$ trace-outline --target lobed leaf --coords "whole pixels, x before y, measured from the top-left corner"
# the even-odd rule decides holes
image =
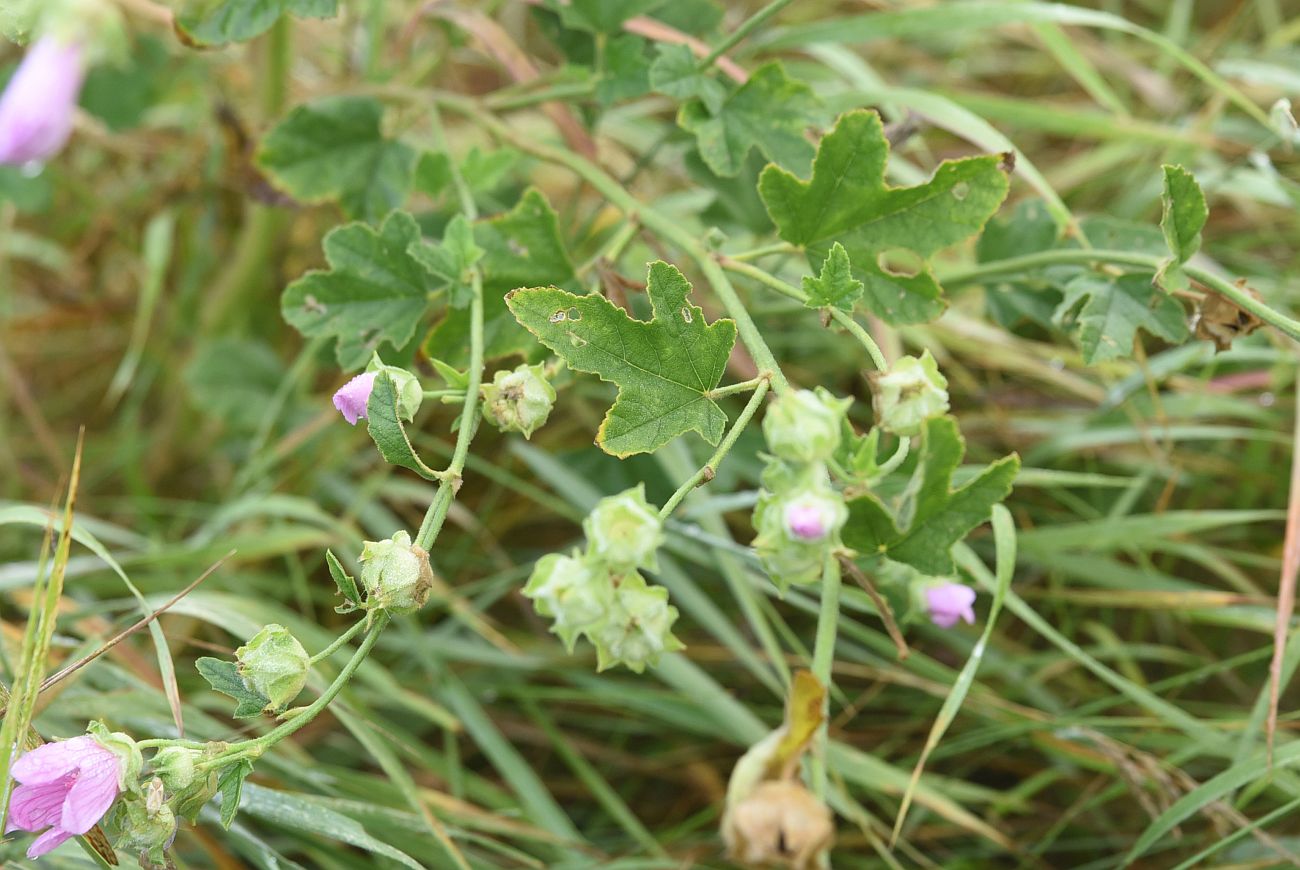
[[[696,431],[711,444],[719,443],[728,418],[707,393],[718,385],[736,338],[735,322],[725,319],[706,325],[701,309],[688,301],[691,286],[676,268],[663,262],[651,263],[647,287],[653,311],[652,321],[638,321],[600,295],[579,296],[556,288],[524,288],[507,296],[507,303],[515,318],[575,370],[593,373],[618,385],[619,395],[603,421],[596,439],[600,448],[616,456],[655,451],[686,431]]]
[[[801,284],[808,297],[805,303],[810,308],[834,307],[850,313],[853,309],[854,303],[861,297],[864,286],[863,282],[853,277],[851,264],[847,253],[842,244],[835,242],[823,263],[818,277],[805,276]]]
[[[1084,361],[1088,365],[1131,356],[1138,329],[1142,329],[1172,343],[1182,343],[1189,335],[1184,308],[1178,301],[1160,290],[1146,275],[1133,274],[1114,277],[1091,273],[1076,278],[1066,286],[1064,299],[1058,308],[1056,316],[1058,323],[1083,300],[1087,300],[1078,314],[1079,338]]]
[[[418,153],[399,141],[387,139],[382,132],[383,105],[369,97],[340,96],[320,99],[295,108],[262,139],[255,160],[279,188],[301,201],[314,202],[337,200],[349,217],[374,222],[402,204],[410,189]]]
[[[211,657],[199,657],[195,663],[196,668],[213,689],[236,700],[237,705],[233,714],[234,718],[249,718],[259,716],[270,703],[269,699],[249,687],[239,674],[235,663]]]
[[[928,420],[921,436],[920,456],[913,478],[899,504],[892,510],[876,495],[868,492],[849,502],[849,517],[842,534],[845,544],[864,554],[882,554],[911,566],[925,574],[941,576],[955,573],[951,550],[970,531],[988,519],[993,505],[1002,501],[1009,494],[1020,463],[1015,453],[991,464],[965,485],[952,490],[952,478],[966,450],[955,419],[946,415]]]
[[[997,154],[943,162],[928,182],[914,187],[890,187],[884,178],[889,146],[876,112],[856,111],[844,114],[818,146],[809,181],[777,166],[768,166],[760,176],[759,192],[783,240],[805,247],[814,270],[819,268],[836,242],[842,245],[853,264],[853,276],[865,284],[864,305],[889,323],[918,323],[934,319],[947,307],[928,261],[933,255],[980,232],[1006,196],[1008,186],[1006,158]],[[912,265],[891,265],[885,258],[899,251],[908,255]]]
[[[329,335],[338,338],[336,355],[343,370],[361,369],[382,341],[399,348],[409,342],[427,308],[435,280],[426,267],[409,252],[422,238],[416,221],[406,212],[395,212],[386,219],[378,231],[360,222],[337,227],[324,238],[324,250],[330,271],[312,270],[288,286],[282,296],[282,312],[285,319],[306,336]]]

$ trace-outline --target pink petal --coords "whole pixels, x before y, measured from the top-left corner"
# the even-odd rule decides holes
[[[90,830],[104,815],[117,797],[119,786],[119,763],[116,755],[104,749],[103,754],[83,763],[75,783],[68,792],[63,805],[60,826],[64,830],[80,835]]]
[[[72,833],[57,827],[53,827],[33,842],[26,852],[28,858],[35,859],[53,850],[71,837]]]
[[[68,740],[46,744],[24,754],[13,764],[11,771],[13,778],[22,784],[36,785],[54,782],[76,771],[84,754],[89,751],[104,749],[93,738],[84,735]]]
[[[74,781],[74,777],[69,776],[55,782],[37,785],[20,785],[13,791],[7,831],[18,829],[30,832],[41,831],[50,826],[58,824],[64,800]]]
[[[356,424],[359,419],[367,418],[367,405],[377,372],[365,372],[353,378],[333,395],[333,405],[340,411],[347,422],[352,425]]]
[[[47,160],[63,148],[72,130],[74,113],[83,78],[82,50],[79,45],[62,42],[52,37],[44,37],[33,44],[0,98],[0,163],[20,164]]]

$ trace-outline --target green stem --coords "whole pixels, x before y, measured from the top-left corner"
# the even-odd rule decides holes
[[[661,520],[669,517],[685,497],[698,486],[712,479],[719,465],[734,446],[739,437],[752,419],[770,387],[769,379],[760,375],[759,381],[749,401],[707,463],[703,466],[677,489],[660,511]]]
[[[227,764],[233,759],[250,755],[258,757],[269,747],[290,736],[314,720],[339,693],[370,653],[390,618],[385,611],[376,611],[369,624],[369,629],[364,639],[351,658],[328,688],[308,707],[288,721],[259,737],[233,744],[224,752],[196,765],[202,770]]]
[[[753,32],[773,16],[790,4],[793,0],[774,0],[745,21],[725,39],[715,47],[711,51],[698,65],[698,70],[702,72],[706,71],[723,55]]]
[[[841,576],[839,563],[834,553],[828,553],[825,560],[823,570],[820,608],[815,637],[812,666],[812,673],[826,690],[826,697],[830,696],[840,606]],[[811,762],[812,766],[813,791],[820,799],[825,799],[828,788],[826,761],[828,742],[828,726],[824,720],[817,733]]]
[[[761,375],[752,379],[712,390],[707,393],[707,398],[714,400],[739,393],[748,392],[756,389],[759,385],[768,382],[768,377]]]
[[[525,93],[490,95],[484,99],[484,104],[494,110],[508,110],[528,107],[551,101],[560,101],[591,96],[596,91],[593,82],[575,82],[558,84]]]
[[[776,254],[790,254],[799,252],[799,247],[783,241],[762,246],[738,253],[726,255],[727,259],[738,261],[746,261]]]
[[[993,278],[1019,274],[1056,265],[1105,263],[1132,266],[1155,272],[1159,271],[1166,259],[1160,256],[1120,250],[1076,249],[1053,250],[981,264],[973,268],[941,276],[942,286],[951,289],[967,284],[982,283]],[[1185,263],[1181,268],[1189,276],[1292,338],[1300,340],[1300,322],[1281,313],[1251,295],[1240,287],[1203,268]]]
[[[360,631],[366,626],[366,620],[359,620],[324,649],[309,659],[309,664],[313,665],[327,658],[347,643]]]
[[[209,744],[202,741],[167,738],[153,738],[136,741],[137,748],[142,749],[159,748],[177,746],[193,749],[205,749]]]
[[[800,288],[786,282],[751,264],[737,261],[734,257],[722,257],[718,260],[722,268],[753,279],[800,303],[806,304],[808,300],[807,294]],[[857,338],[867,351],[877,369],[883,371],[888,370],[888,364],[878,345],[867,330],[849,313],[837,308],[829,308],[830,315],[834,320]]]
[[[423,398],[445,398],[449,397],[456,398],[463,398],[466,391],[462,389],[438,389],[434,390],[423,390]]]
[[[877,479],[882,478],[890,473],[900,466],[909,454],[910,448],[910,438],[904,437],[900,441],[893,455],[883,463],[877,467]]]
[[[462,412],[459,419],[459,427],[451,461],[441,476],[438,489],[427,510],[414,543],[427,551],[431,549],[439,534],[462,480],[462,476],[477,426],[481,385],[484,367],[484,307],[481,269],[476,265],[471,268],[472,299],[470,309],[470,358]],[[477,208],[471,191],[454,160],[450,159],[449,149],[441,118],[434,108],[432,116],[436,149],[449,156],[448,163],[463,215],[470,221],[477,219]]]
[[[542,144],[480,110],[472,100],[439,93],[434,96],[439,103],[464,116],[523,151],[548,162],[566,167],[585,181],[610,203],[629,216],[635,215],[646,228],[674,244],[694,260],[737,327],[741,339],[759,370],[769,372],[774,389],[780,392],[790,387],[771,351],[729,279],[712,255],[677,221],[640,202],[599,167],[576,152],[556,149]]]

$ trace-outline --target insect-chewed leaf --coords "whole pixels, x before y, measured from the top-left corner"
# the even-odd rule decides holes
[[[821,141],[808,182],[777,166],[766,167],[760,179],[760,193],[783,240],[806,247],[814,271],[818,269],[836,241],[842,244],[853,264],[853,275],[865,283],[864,305],[890,323],[918,323],[936,318],[946,307],[928,261],[934,254],[979,232],[1007,195],[1008,183],[1005,162],[1002,155],[988,155],[943,162],[928,182],[914,187],[896,188],[885,184],[884,173],[889,148],[878,114],[867,111],[847,112]],[[883,261],[898,251],[915,263],[890,265]]]
[[[650,264],[648,291],[654,314],[652,321],[638,321],[600,295],[579,296],[556,288],[532,288],[515,291],[506,300],[516,319],[576,370],[593,373],[619,386],[619,395],[603,421],[596,441],[605,451],[620,457],[655,450],[687,431],[696,431],[712,445],[720,440],[728,418],[707,393],[718,384],[737,336],[734,322],[725,318],[706,325],[701,309],[688,301],[691,285],[676,268],[662,261]]]
[[[331,270],[310,272],[288,286],[282,298],[282,313],[286,320],[306,336],[329,335],[338,337],[337,358],[343,370],[362,368],[381,341],[400,347],[409,342],[429,303],[429,293],[435,283],[434,276],[407,251],[422,240],[420,230],[413,217],[404,212],[393,212],[377,231],[362,223],[347,224],[334,229],[324,239],[324,251]]]
[[[893,509],[871,492],[849,501],[849,518],[843,530],[843,541],[863,554],[883,554],[929,575],[952,575],[955,571],[951,548],[971,530],[988,519],[993,505],[1002,501],[1009,494],[1020,463],[1015,453],[992,463],[966,484],[955,490],[951,488],[952,477],[966,450],[955,419],[948,416],[929,418],[922,433],[921,453],[912,481],[905,490],[904,503]]]
[[[418,157],[417,152],[403,143],[385,138],[382,131],[383,105],[370,97],[327,97],[297,107],[263,138],[257,153],[257,163],[283,189],[300,201],[337,200],[349,217],[375,222],[405,201]]]

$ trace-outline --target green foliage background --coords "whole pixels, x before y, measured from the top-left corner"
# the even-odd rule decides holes
[[[914,624],[901,662],[866,593],[846,584],[836,650],[828,764],[839,816],[835,867],[1044,867],[1187,866],[1207,848],[1211,865],[1278,866],[1300,854],[1293,692],[1283,690],[1273,770],[1262,753],[1295,416],[1295,343],[1268,327],[1221,350],[1187,329],[1194,303],[1137,279],[1101,280],[1078,264],[1004,270],[989,265],[1083,244],[1164,263],[1170,282],[1186,282],[1183,260],[1248,283],[1274,310],[1294,310],[1300,262],[1300,159],[1267,122],[1277,98],[1300,99],[1300,17],[1285,0],[1073,4],[795,0],[727,52],[748,83],[697,73],[664,28],[718,45],[761,8],[753,2],[422,2],[219,2],[186,6],[179,23],[188,41],[232,46],[194,49],[131,3],[128,57],[90,73],[74,143],[38,175],[0,167],[0,647],[13,667],[47,507],[59,498],[80,425],[86,427],[78,521],[55,657],[76,658],[139,615],[109,556],[157,606],[232,548],[238,554],[162,620],[175,681],[143,637],[128,641],[45,696],[36,727],[48,737],[78,733],[91,716],[141,737],[171,733],[167,688],[178,691],[189,736],[217,739],[272,723],[238,721],[192,667],[277,621],[319,651],[344,627],[325,557],[418,525],[437,484],[383,462],[365,433],[341,422],[328,397],[370,353],[331,338],[363,327],[382,331],[384,354],[441,387],[430,356],[464,367],[468,318],[458,272],[481,251],[488,355],[542,354],[506,308],[505,293],[527,285],[598,291],[647,321],[646,263],[662,259],[681,267],[709,324],[725,314],[679,239],[735,253],[785,239],[809,246],[759,261],[792,290],[808,275],[840,312],[832,321],[738,273],[733,283],[791,381],[853,397],[856,428],[870,427],[869,360],[842,320],[858,295],[896,330],[868,321],[889,357],[930,348],[946,374],[967,452],[953,485],[1014,450],[1024,461],[1008,506],[1018,532],[1018,565],[962,706],[933,752],[893,850],[887,845],[912,768],[980,635]],[[712,452],[695,434],[620,461],[591,445],[616,389],[593,376],[564,372],[551,422],[527,441],[482,427],[433,561],[446,586],[422,614],[397,620],[330,712],[259,761],[233,828],[221,830],[215,804],[174,845],[178,867],[444,866],[428,817],[438,818],[472,867],[727,867],[716,832],[728,773],[742,751],[779,722],[788,672],[809,661],[818,605],[816,586],[779,596],[746,547],[763,443],[755,426],[671,523],[658,577],[683,615],[675,630],[689,648],[643,674],[596,671],[589,647],[569,656],[519,592],[535,558],[581,542],[580,520],[598,498],[642,482],[660,505]],[[816,140],[842,111],[876,108],[897,143],[889,162],[853,192],[835,225],[789,229],[772,191],[793,202],[813,168]],[[969,233],[930,239],[934,215],[858,233],[851,210],[880,193],[881,174],[892,188],[968,189]],[[626,226],[604,192],[469,117],[484,113],[517,139],[588,156],[678,230]],[[407,434],[430,467],[451,456],[456,408],[431,399]],[[994,588],[992,536],[985,525],[954,552],[958,569],[985,592]],[[1208,221],[1185,198],[1161,234],[1161,194],[1189,189],[1162,164],[1186,166],[1205,191]],[[978,241],[964,241],[992,208],[977,177],[1004,178],[1004,152],[1016,153],[1008,197]],[[482,219],[468,234],[447,229],[458,210],[453,160]],[[324,324],[311,309],[334,288],[364,312]],[[427,111],[441,97],[471,106],[435,124]],[[734,354],[723,383],[754,376],[754,360]],[[71,848],[42,866],[88,866]],[[734,420],[744,397],[718,400]],[[913,309],[888,306],[900,285]]]

